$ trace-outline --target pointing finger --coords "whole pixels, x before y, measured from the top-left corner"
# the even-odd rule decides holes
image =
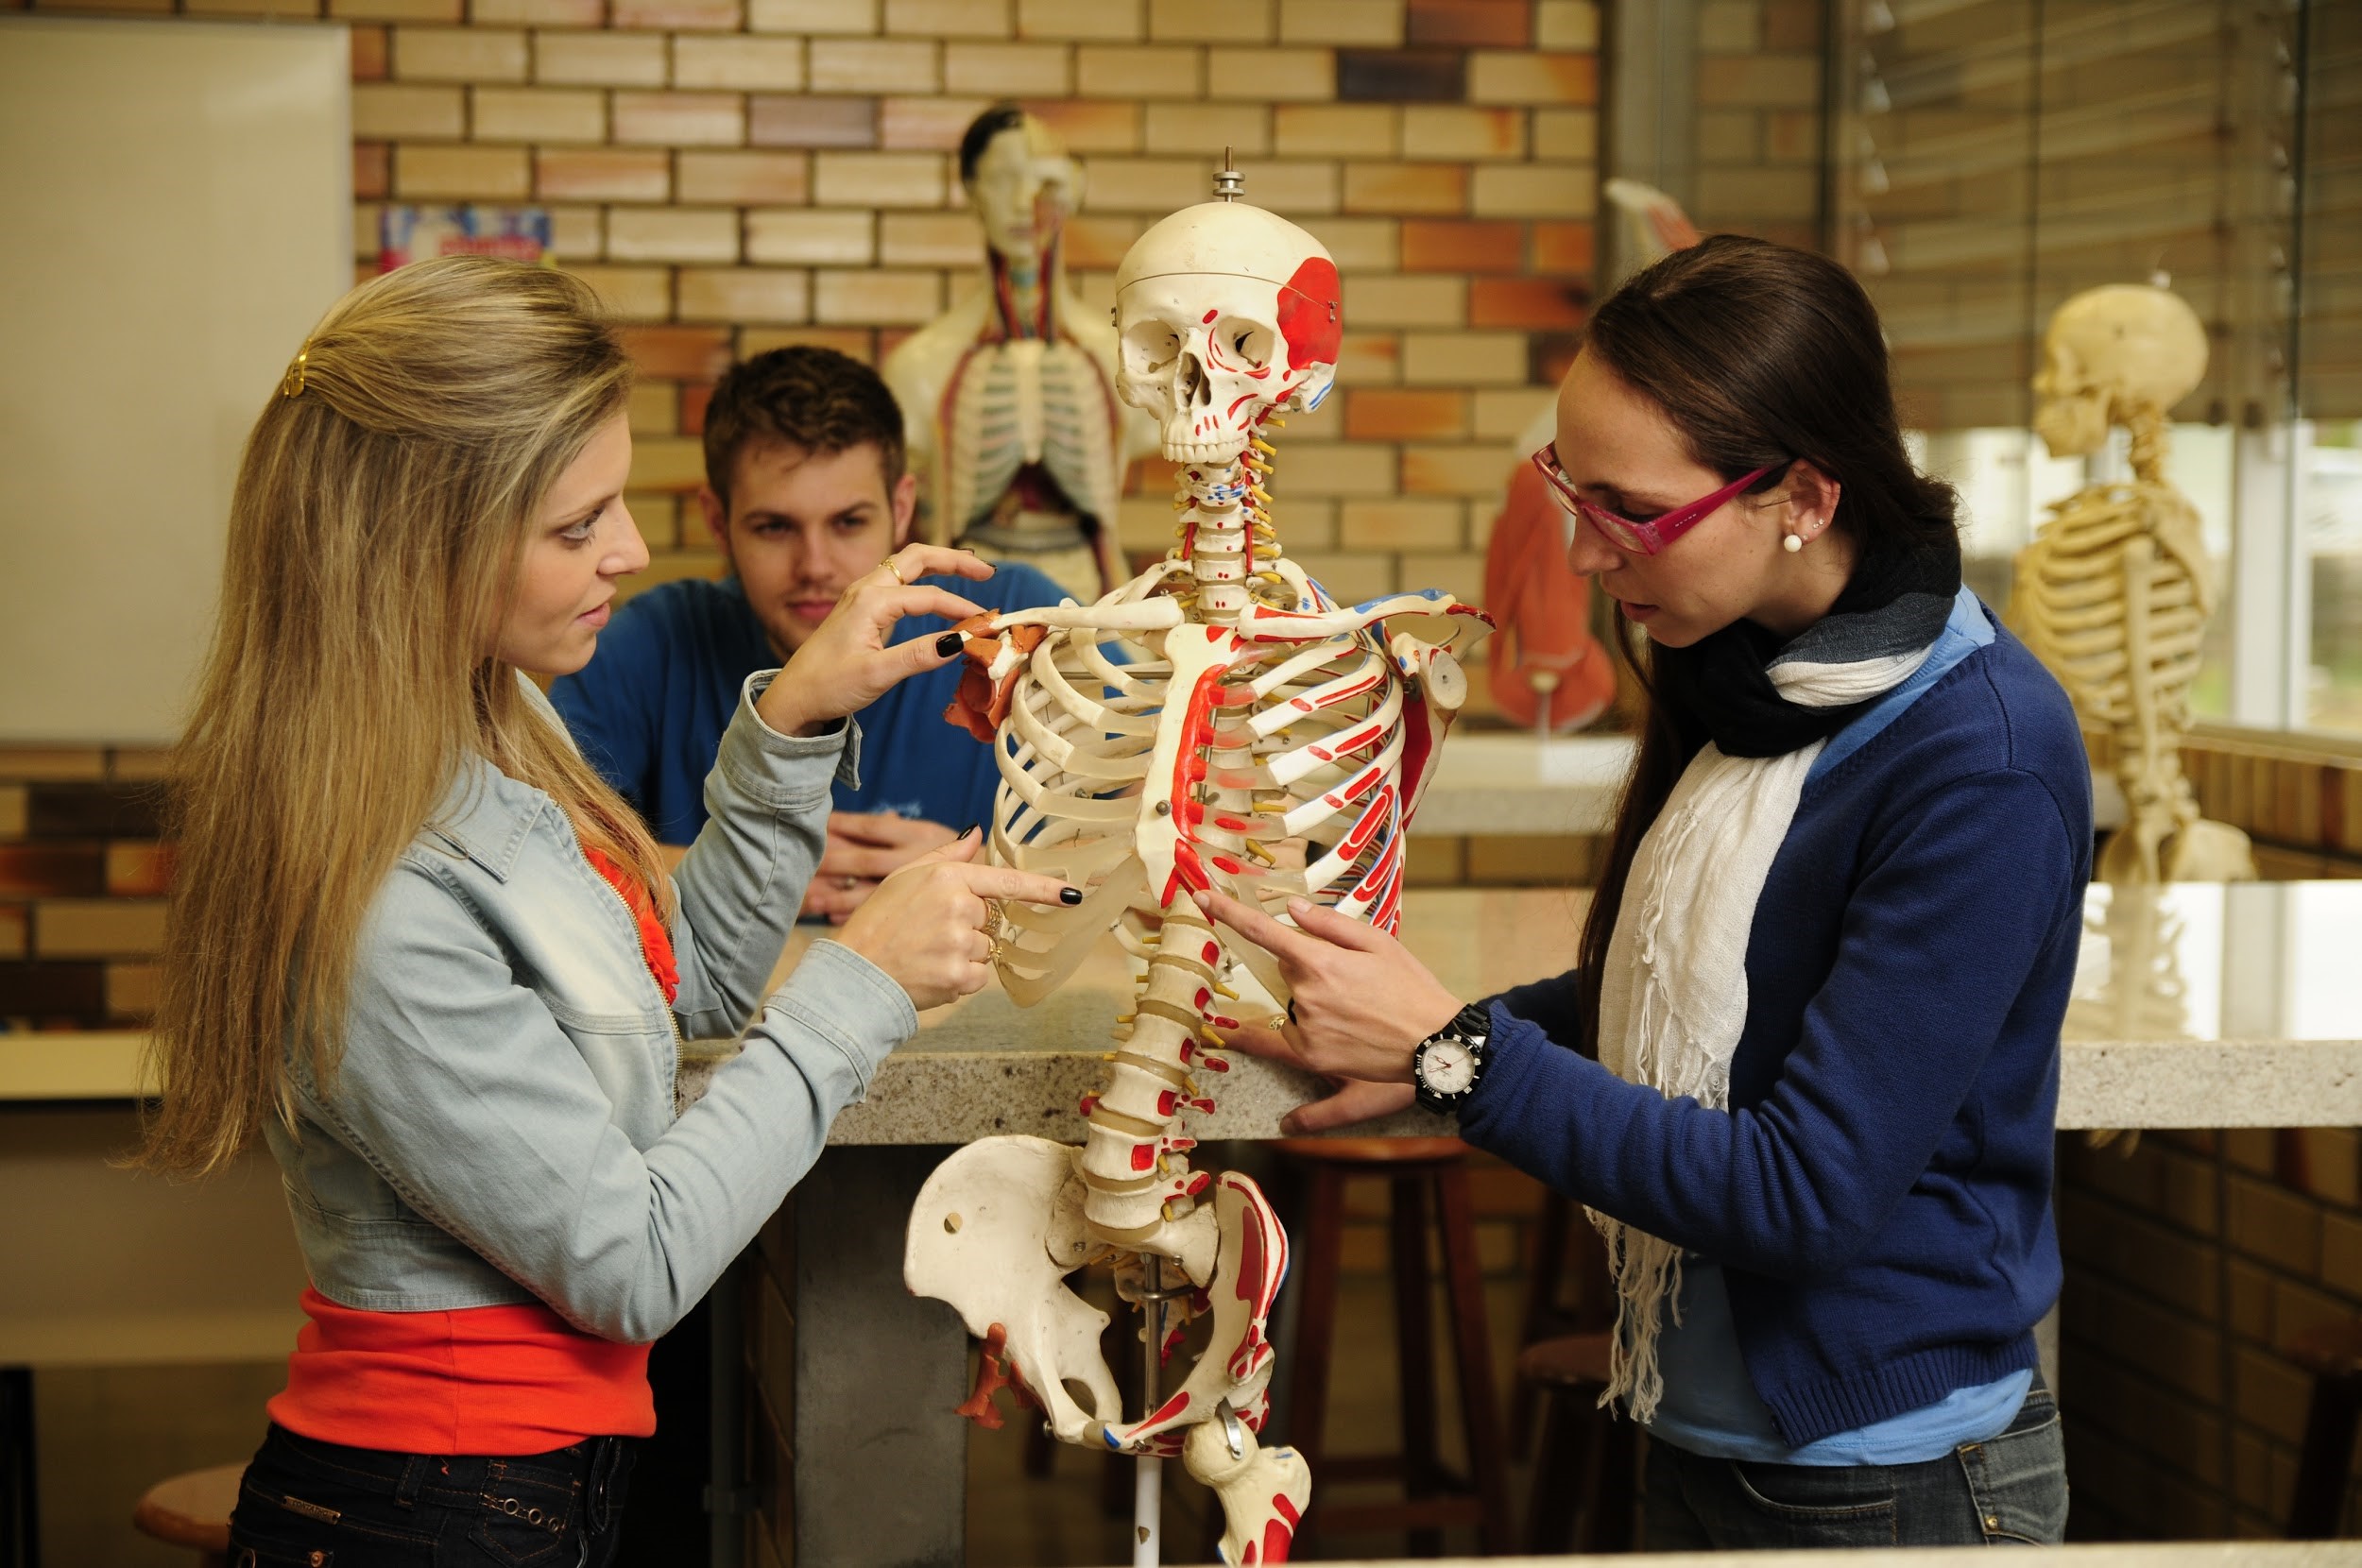
[[[1370,923],[1355,919],[1308,898],[1292,896],[1286,908],[1302,930],[1340,946],[1364,951],[1381,951],[1393,939]]]
[[[975,865],[966,869],[962,878],[971,892],[984,898],[1012,899],[1022,902],[1045,905],[1072,905],[1082,903],[1084,891],[1044,875],[998,866]]]
[[[1283,925],[1255,907],[1219,892],[1201,892],[1194,896],[1202,911],[1283,961],[1306,962],[1328,944]]]

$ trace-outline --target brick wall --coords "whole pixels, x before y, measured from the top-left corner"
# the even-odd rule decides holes
[[[159,754],[133,750],[0,748],[0,1031],[32,1028],[86,1029],[139,1024],[152,1013],[169,856],[157,843]]]
[[[1820,0],[1703,0],[1699,11],[1696,94],[1696,196],[1691,215],[1705,230],[1744,232],[1807,248],[1820,247],[1820,192],[1823,124]]]

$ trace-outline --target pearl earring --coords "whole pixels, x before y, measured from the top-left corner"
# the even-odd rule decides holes
[[[1800,553],[1805,544],[1801,536],[1794,534],[1789,534],[1784,537],[1782,548],[1789,554]]]

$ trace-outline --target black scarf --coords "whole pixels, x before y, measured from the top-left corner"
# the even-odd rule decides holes
[[[1942,632],[1962,582],[1958,535],[1946,531],[1931,545],[1884,539],[1864,548],[1846,587],[1824,617],[1789,640],[1743,618],[1686,648],[1652,647],[1653,676],[1661,698],[1675,713],[1692,721],[1725,755],[1743,758],[1783,755],[1834,734],[1879,699],[1875,696],[1838,707],[1811,707],[1784,700],[1766,671],[1783,659],[1844,662],[1912,652],[1929,646]]]

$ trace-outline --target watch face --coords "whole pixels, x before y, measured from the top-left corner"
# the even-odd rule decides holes
[[[1474,1057],[1466,1046],[1456,1041],[1439,1040],[1429,1044],[1420,1059],[1420,1075],[1424,1086],[1432,1094],[1447,1096],[1464,1093],[1472,1086],[1475,1075]]]

